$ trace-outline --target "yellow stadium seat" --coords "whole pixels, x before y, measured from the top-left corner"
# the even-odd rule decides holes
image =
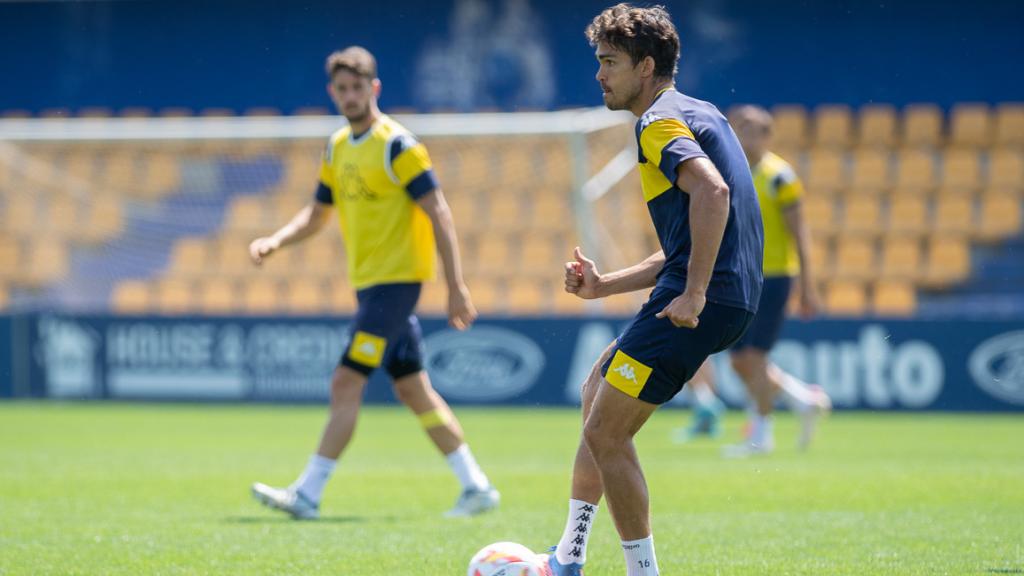
[[[922,273],[923,260],[920,241],[917,237],[897,236],[889,236],[883,241],[881,271],[881,277],[885,279],[901,279],[916,280]]]
[[[306,189],[306,193],[297,194],[289,193],[277,194],[270,199],[269,206],[265,215],[267,228],[263,231],[268,233],[288,222],[310,203],[313,192]],[[335,224],[336,221],[332,219],[328,224]]]
[[[139,163],[138,154],[132,150],[118,150],[108,154],[104,157],[103,168],[100,178],[101,185],[109,192],[120,194],[129,194],[138,183],[139,175]]]
[[[1024,189],[1024,158],[1019,151],[1008,149],[997,149],[990,156],[987,182],[989,186],[1011,188],[1018,190]]]
[[[70,258],[66,245],[60,240],[48,237],[40,237],[35,240],[29,249],[23,280],[30,286],[36,288],[63,278],[68,272],[70,265]]]
[[[20,235],[29,235],[35,233],[41,219],[39,207],[34,194],[16,192],[8,196],[4,210],[4,224],[3,231]]]
[[[497,273],[508,272],[510,267],[514,265],[511,248],[512,239],[504,235],[495,234],[482,237],[477,244],[474,271],[481,273]]]
[[[981,166],[978,154],[974,150],[960,149],[953,149],[944,152],[942,166],[942,185],[947,188],[958,189],[966,191],[973,191],[979,189],[982,183]]]
[[[935,173],[935,160],[933,154],[927,151],[914,149],[905,149],[899,155],[897,174],[895,186],[901,191],[927,192],[935,188],[936,184]]]
[[[878,273],[874,243],[872,239],[856,236],[840,237],[837,243],[834,274],[838,277],[846,279],[870,279],[876,277]]]
[[[180,185],[180,165],[177,157],[167,152],[154,152],[142,156],[141,174],[133,189],[133,194],[149,199],[158,199],[175,191]]]
[[[90,208],[86,217],[87,224],[82,235],[82,240],[90,244],[96,244],[108,241],[122,233],[124,225],[124,219],[123,208],[120,197],[109,194],[103,194],[92,198]]]
[[[560,231],[570,229],[575,225],[569,206],[570,200],[566,195],[546,193],[537,197],[535,196],[531,205],[531,216],[527,222],[528,228],[551,231]]]
[[[258,232],[266,230],[269,226],[267,221],[265,205],[263,197],[257,196],[239,196],[234,198],[229,206],[225,224],[226,229],[232,231],[251,231]]]
[[[934,233],[941,235],[949,234],[964,235],[972,234],[974,230],[974,201],[972,197],[965,196],[958,194],[940,194],[936,199],[933,226]]]
[[[880,199],[875,196],[847,196],[844,205],[842,228],[844,234],[855,233],[866,235],[872,235],[879,234],[882,230],[883,222]]]
[[[448,291],[444,281],[424,282],[423,287],[417,308],[418,313],[425,315],[436,316],[446,316],[448,311]],[[473,294],[473,287],[470,286],[471,298]]]
[[[67,180],[67,185],[72,188],[79,185],[88,186],[90,181],[96,178],[98,173],[96,156],[93,151],[80,147],[71,150],[67,154],[63,167]]]
[[[565,291],[563,281],[559,280],[550,283],[549,289],[552,295],[552,304],[554,312],[561,315],[570,315],[572,316],[584,314],[587,309],[587,301]]]
[[[211,267],[212,263],[209,257],[209,247],[205,239],[189,237],[178,240],[173,247],[170,262],[170,271],[171,275],[193,277],[206,273]]]
[[[150,311],[154,308],[153,295],[147,282],[140,280],[126,280],[118,283],[115,287],[112,296],[112,307],[115,312],[125,314],[142,314]]]
[[[895,197],[890,204],[889,208],[888,225],[889,232],[903,234],[921,234],[927,229],[928,221],[928,206],[924,197],[904,195]]]
[[[67,195],[59,195],[49,199],[45,206],[45,213],[42,223],[48,233],[65,238],[82,236],[83,228],[81,218],[81,211],[77,202],[71,197]]]
[[[950,128],[950,139],[952,144],[960,146],[975,147],[986,147],[992,142],[992,121],[988,105],[977,103],[964,103],[955,105],[951,111]]]
[[[542,167],[544,189],[554,194],[565,194],[569,191],[573,176],[573,166],[569,151],[569,145],[564,137],[553,137],[547,139],[548,141],[542,149]]]
[[[1001,146],[1024,147],[1024,103],[1006,103],[1001,105],[997,108],[996,115],[996,133],[995,140],[996,144]]]
[[[446,190],[444,193],[448,202],[458,231],[469,230],[479,230],[487,226],[486,225],[479,209],[479,199],[473,195],[470,190],[457,189],[450,193]]]
[[[550,295],[545,292],[542,283],[536,280],[517,278],[508,285],[508,312],[517,315],[538,315],[549,310],[550,306],[548,304]]]
[[[153,300],[153,306],[160,314],[174,315],[183,314],[195,310],[197,306],[193,283],[188,281],[168,278],[160,281],[156,287]]]
[[[848,105],[820,105],[815,111],[814,142],[816,146],[843,148],[848,147],[852,141],[853,123],[851,110]]]
[[[475,146],[465,146],[459,150],[459,181],[466,187],[471,189],[486,184],[493,175],[495,170],[493,150]]]
[[[966,278],[970,272],[970,256],[968,243],[965,238],[954,236],[932,237],[929,243],[924,280],[924,284],[931,288],[942,288]]]
[[[329,302],[322,283],[319,279],[299,277],[287,279],[285,286],[284,300],[282,308],[292,314],[312,315],[324,312],[329,309]]]
[[[813,149],[808,158],[809,164],[806,181],[808,188],[816,193],[832,191],[843,187],[847,184],[845,162],[842,154],[834,150],[822,149]]]
[[[284,308],[284,304],[279,282],[275,279],[260,277],[253,277],[241,281],[241,298],[243,310],[250,314],[264,315],[276,312]]]
[[[829,282],[825,294],[825,308],[830,315],[841,316],[853,316],[865,314],[867,307],[867,298],[864,287],[861,283],[857,282],[836,280]]]
[[[815,237],[827,237],[835,232],[835,224],[836,220],[835,211],[835,202],[832,198],[826,197],[820,197],[816,195],[810,195],[801,202],[804,219],[807,222]]]
[[[232,276],[243,276],[253,274],[257,269],[252,263],[249,251],[249,245],[253,239],[247,235],[240,234],[221,237],[215,246],[215,267],[212,271],[218,274]],[[275,254],[270,257],[274,258],[282,254]]]
[[[201,282],[198,293],[198,302],[199,310],[208,314],[226,314],[237,310],[239,301],[237,288],[233,282],[224,278],[215,277]]]
[[[537,182],[536,178],[538,170],[534,158],[534,147],[524,142],[520,142],[521,138],[515,138],[510,142],[503,145],[499,151],[501,182],[508,187],[508,192],[521,191],[525,193],[530,193]]]
[[[982,196],[977,232],[977,236],[981,241],[989,242],[1001,240],[1019,233],[1022,229],[1021,201],[1019,197],[996,192],[986,194]]]
[[[887,149],[891,148],[895,145],[896,137],[896,112],[894,106],[883,104],[864,105],[860,110],[859,117],[858,144],[862,147],[877,147]]]
[[[903,317],[912,316],[916,308],[916,292],[910,283],[902,281],[891,281],[883,280],[875,284],[872,299],[872,309],[876,314],[886,316]]]
[[[23,273],[23,269],[25,265],[20,238],[0,232],[0,280],[5,279],[9,280],[18,277]]]
[[[883,149],[859,149],[854,154],[850,182],[852,188],[860,190],[887,190],[891,185],[890,153]]]
[[[829,276],[832,273],[833,261],[831,250],[831,242],[814,233],[811,240],[809,257],[813,271],[819,277]]]
[[[489,201],[488,214],[487,220],[490,227],[494,229],[513,230],[519,230],[525,227],[524,215],[521,198],[517,195],[499,193],[490,195]]]
[[[801,105],[781,105],[772,108],[773,122],[773,142],[775,146],[790,148],[804,148],[807,138],[807,110]]]
[[[623,317],[630,317],[635,315],[640,309],[642,305],[641,301],[643,292],[620,294],[604,298],[597,301],[601,311],[606,314]]]
[[[942,142],[943,115],[938,106],[931,104],[914,104],[906,107],[904,111],[904,117],[902,137],[902,145],[912,147],[938,147]]]
[[[495,280],[484,276],[475,276],[469,283],[472,298],[475,306],[480,313],[487,314],[506,314],[508,310],[506,304],[503,287],[504,282]]]
[[[350,286],[346,280],[340,279],[335,279],[327,284],[327,309],[333,313],[349,315],[355,312],[357,308],[357,302],[354,289]]]

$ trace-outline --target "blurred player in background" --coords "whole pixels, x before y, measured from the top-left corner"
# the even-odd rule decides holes
[[[730,351],[732,366],[745,385],[752,400],[750,420],[743,443],[726,447],[724,455],[737,458],[774,450],[772,413],[777,395],[781,392],[789,405],[800,417],[801,429],[797,448],[806,449],[811,442],[818,418],[831,408],[831,400],[820,386],[810,385],[783,371],[767,357],[778,339],[786,314],[786,308],[794,281],[799,281],[800,315],[811,319],[818,311],[820,306],[810,260],[810,234],[802,213],[803,185],[793,169],[785,160],[768,150],[772,132],[772,118],[766,109],[749,105],[735,108],[729,115],[729,121],[738,136],[751,169],[761,208],[765,236],[764,285],[756,317],[745,335]],[[690,435],[706,430],[717,430],[718,401],[709,383],[711,369],[708,365],[708,379],[691,383],[696,398],[693,424],[688,431]]]
[[[280,248],[309,238],[327,222],[332,207],[336,208],[347,251],[348,276],[356,290],[358,308],[351,330],[351,339],[332,377],[330,413],[317,450],[295,482],[283,490],[256,483],[251,489],[261,503],[299,518],[317,518],[323,489],[352,436],[367,380],[373,371],[382,366],[392,378],[396,395],[417,417],[430,438],[447,459],[463,488],[450,516],[472,515],[496,507],[500,497],[478,466],[447,403],[435,392],[423,367],[421,330],[414,312],[423,283],[435,276],[435,252],[440,252],[449,292],[449,323],[460,331],[471,326],[477,315],[464,282],[452,216],[437,181],[424,145],[404,128],[379,110],[377,102],[381,86],[374,57],[362,47],[350,47],[327,57],[328,92],[340,112],[349,124],[332,135],[325,150],[315,199],[274,235],[257,239],[250,245],[250,256],[257,265]],[[313,266],[331,266],[332,262],[314,262]]]
[[[741,337],[757,310],[762,281],[763,233],[757,198],[743,150],[724,116],[712,105],[676,92],[674,82],[680,47],[678,33],[663,7],[639,8],[621,4],[601,12],[585,30],[599,62],[597,77],[608,109],[632,111],[638,118],[636,126],[642,191],[662,249],[634,267],[602,275],[577,247],[574,261],[566,264],[565,289],[584,299],[653,288],[648,301],[597,362],[583,387],[583,437],[576,454],[566,527],[548,562],[555,576],[581,574],[592,524],[600,499],[605,496],[620,537],[628,576],[655,576],[659,573],[650,522],[648,491],[632,438],[656,409],[677,394],[710,354],[726,349]]]

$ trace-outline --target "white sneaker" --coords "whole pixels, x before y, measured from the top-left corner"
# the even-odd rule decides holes
[[[482,490],[468,489],[461,493],[453,508],[445,513],[445,517],[449,518],[466,517],[477,515],[496,508],[500,502],[500,493],[493,487],[488,487]]]
[[[727,445],[723,447],[722,454],[723,458],[736,459],[743,459],[761,455],[767,455],[774,451],[774,442],[770,441],[759,444],[753,443],[748,440],[737,444]]]
[[[813,393],[814,399],[813,404],[804,408],[799,414],[801,425],[801,429],[797,446],[799,450],[806,450],[813,439],[820,418],[827,415],[832,410],[832,403],[830,398],[823,388],[818,385],[809,385],[807,390]]]
[[[271,487],[261,483],[254,483],[251,488],[251,492],[254,498],[266,507],[286,512],[295,519],[304,520],[318,519],[319,515],[318,504],[310,500],[292,488],[283,489]]]

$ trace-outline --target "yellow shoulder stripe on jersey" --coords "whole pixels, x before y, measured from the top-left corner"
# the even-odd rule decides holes
[[[432,164],[425,146],[421,142],[417,144],[401,153],[393,160],[392,167],[394,173],[400,185],[404,186],[425,171],[431,168]]]
[[[670,142],[680,137],[684,137],[695,141],[694,133],[683,121],[673,118],[663,118],[653,122],[643,129],[640,138],[640,143],[644,157],[656,167],[660,166],[662,151]]]

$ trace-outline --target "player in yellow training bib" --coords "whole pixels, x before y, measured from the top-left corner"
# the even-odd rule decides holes
[[[463,490],[449,516],[473,515],[497,507],[500,497],[476,462],[447,403],[435,392],[423,367],[421,330],[414,312],[423,283],[435,278],[435,253],[440,253],[449,292],[449,322],[455,329],[467,329],[477,316],[462,276],[458,247],[451,213],[440,188],[425,146],[400,124],[380,112],[377,102],[381,87],[374,57],[364,48],[352,47],[332,54],[327,59],[328,90],[339,112],[348,120],[348,125],[332,134],[324,150],[315,198],[288,223],[274,234],[251,242],[250,256],[257,265],[280,248],[310,237],[325,224],[334,208],[345,242],[349,278],[357,292],[358,307],[347,347],[332,378],[330,414],[318,448],[297,480],[287,488],[275,488],[256,482],[251,491],[261,503],[297,518],[317,518],[323,489],[353,433],[366,382],[374,370],[383,367],[393,380],[396,397],[412,410],[435,445],[445,455]]]

